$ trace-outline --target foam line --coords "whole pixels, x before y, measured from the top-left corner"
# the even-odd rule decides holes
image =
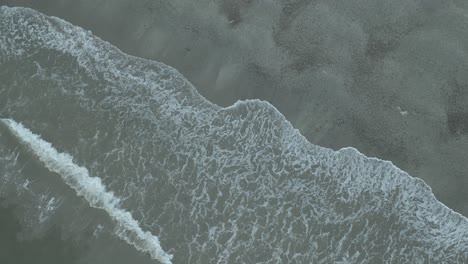
[[[100,178],[90,176],[86,168],[76,165],[73,161],[71,156],[65,153],[60,153],[49,143],[45,141],[22,125],[11,119],[0,119],[14,136],[25,146],[51,171],[60,175],[67,185],[76,191],[77,195],[85,198],[92,207],[105,210],[117,225],[117,233],[118,237],[132,245],[138,250],[142,252],[148,252],[152,258],[159,261],[164,264],[170,264],[173,256],[165,252],[161,247],[158,237],[142,230],[138,223],[129,212],[120,207],[120,199],[111,192],[107,191]]]

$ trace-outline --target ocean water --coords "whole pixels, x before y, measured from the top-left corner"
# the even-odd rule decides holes
[[[30,9],[0,7],[0,198],[16,206],[23,240],[34,240],[47,236],[51,229],[58,229],[63,240],[72,240],[85,248],[77,263],[231,263],[468,263],[468,220],[436,200],[429,187],[420,179],[412,177],[389,162],[367,157],[350,147],[336,151],[311,144],[269,103],[258,100],[239,101],[230,107],[223,108],[209,102],[176,70],[164,64],[127,55],[87,31],[54,17],[48,17]]]

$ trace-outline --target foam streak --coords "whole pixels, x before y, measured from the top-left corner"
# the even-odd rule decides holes
[[[23,145],[28,147],[47,168],[51,171],[57,173],[62,177],[66,184],[76,191],[77,195],[85,198],[92,207],[105,210],[117,225],[117,230],[116,234],[123,240],[132,245],[138,250],[142,252],[148,252],[152,258],[157,260],[164,264],[170,264],[173,256],[165,252],[161,247],[158,237],[153,235],[147,231],[143,231],[136,220],[132,216],[129,212],[120,207],[120,199],[111,192],[107,191],[100,178],[90,176],[86,168],[76,165],[73,161],[71,156],[65,153],[60,153],[49,143],[45,141],[20,124],[13,120],[7,119],[1,119],[1,122],[6,125],[9,130]]]

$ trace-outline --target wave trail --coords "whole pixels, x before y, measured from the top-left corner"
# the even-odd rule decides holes
[[[50,143],[45,141],[22,125],[11,119],[0,119],[0,120],[18,140],[32,152],[49,170],[58,174],[62,177],[66,184],[76,191],[77,195],[85,198],[92,207],[105,210],[117,225],[117,233],[118,237],[132,245],[138,250],[142,252],[148,252],[152,258],[157,260],[164,264],[170,264],[173,256],[165,252],[161,247],[158,237],[142,230],[138,223],[129,212],[120,207],[120,199],[111,192],[107,191],[100,178],[90,176],[86,168],[76,165],[73,161],[71,156],[65,153],[59,153]]]

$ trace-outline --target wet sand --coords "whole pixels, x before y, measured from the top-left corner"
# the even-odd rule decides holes
[[[437,198],[457,212],[468,215],[468,117],[467,38],[462,26],[468,24],[466,5],[459,1],[443,3],[432,1],[423,6],[410,6],[402,13],[390,5],[378,15],[389,18],[390,22],[367,17],[360,13],[373,10],[358,10],[351,6],[340,7],[332,3],[326,6],[309,1],[290,2],[280,7],[276,5],[262,6],[246,2],[226,1],[222,4],[213,6],[204,1],[189,5],[182,1],[167,3],[152,1],[133,3],[126,1],[50,1],[0,1],[0,4],[29,6],[47,14],[57,16],[85,28],[130,54],[160,61],[173,66],[185,75],[206,98],[220,105],[227,106],[239,99],[258,98],[272,102],[312,143],[336,149],[351,145],[367,155],[389,160],[412,175],[424,179],[432,188]],[[303,15],[315,13],[316,21]],[[411,2],[399,1],[395,5]],[[361,21],[354,22],[361,15]],[[342,18],[333,16],[343,14]]]
[[[119,1],[95,8],[91,2],[87,5],[64,1],[59,4],[52,0],[39,3],[22,2],[47,14],[57,16],[88,29],[130,54],[164,62],[178,69],[210,100],[225,107],[239,99],[258,98],[272,102],[312,143],[336,149],[351,145],[367,155],[389,160],[412,175],[424,179],[432,188],[438,199],[457,212],[468,215],[468,117],[468,80],[463,75],[467,70],[466,48],[459,48],[467,40],[456,36],[456,30],[447,33],[450,37],[444,40],[440,34],[431,35],[438,41],[421,42],[415,35],[424,39],[435,26],[421,26],[391,43],[367,40],[362,46],[361,57],[333,56],[319,53],[324,50],[317,45],[318,52],[303,51],[287,41],[301,34],[285,30],[276,32],[273,39],[262,36],[255,40],[255,31],[249,35],[246,29],[250,24],[248,6],[225,4],[219,10],[219,17],[227,20],[225,27],[234,33],[226,35],[218,35],[207,30],[209,26],[202,24],[193,24],[180,18],[170,22],[171,15],[178,14],[183,17],[180,7],[123,4]],[[0,207],[0,245],[12,254],[0,259],[10,259],[12,263],[72,263],[78,251],[71,243],[62,241],[58,232],[54,232],[42,239],[24,243],[11,243],[19,228],[10,208]],[[285,18],[278,24],[284,28],[295,27],[294,23]],[[277,54],[291,56],[285,61],[267,60]],[[298,5],[287,10],[293,18],[303,6]],[[159,18],[158,8],[176,10]],[[420,43],[435,46],[426,50]],[[330,63],[332,59],[343,60],[343,63]],[[357,41],[351,35],[345,41]],[[448,46],[454,53],[444,53]],[[8,1],[0,1],[0,4],[13,4]],[[198,21],[199,14],[195,14],[193,20]]]

